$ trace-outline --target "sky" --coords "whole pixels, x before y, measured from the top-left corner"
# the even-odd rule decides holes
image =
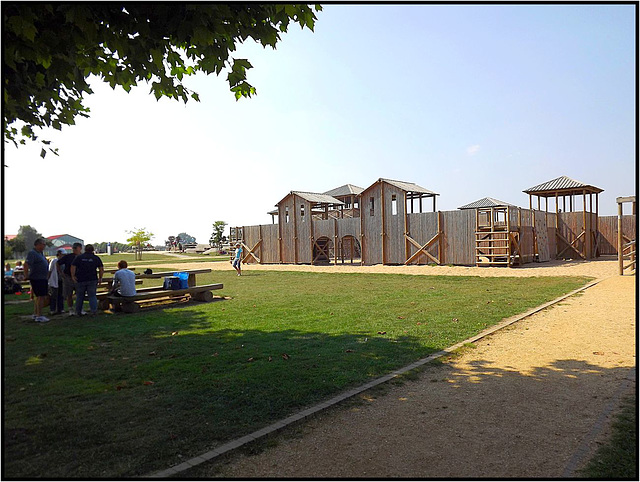
[[[438,193],[437,209],[450,210],[487,196],[528,208],[530,198],[521,191],[563,175],[604,189],[599,200],[599,215],[617,215],[616,197],[636,194],[636,6],[632,5],[326,5],[319,14],[314,33],[292,24],[275,50],[247,41],[232,56],[250,60],[249,81],[257,90],[257,96],[236,101],[224,78],[199,74],[186,80],[185,85],[199,93],[201,102],[157,101],[144,83],[128,93],[92,78],[93,94],[85,99],[91,110],[90,119],[78,118],[76,125],[39,133],[58,147],[60,155],[40,158],[40,145],[4,146],[4,234],[16,234],[21,225],[31,225],[44,235],[71,234],[88,242],[125,241],[132,229],[144,228],[154,234],[151,244],[163,245],[168,236],[184,232],[207,244],[215,221],[222,220],[233,226],[271,224],[268,212],[291,191],[323,192],[348,183],[365,188],[381,177],[411,182]]]

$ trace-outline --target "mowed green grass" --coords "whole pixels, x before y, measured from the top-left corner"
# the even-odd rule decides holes
[[[84,478],[137,476],[160,470],[246,434],[351,387],[356,386],[465,339],[500,320],[546,302],[585,284],[588,278],[495,278],[251,271],[238,278],[232,270],[198,276],[198,284],[222,282],[225,288],[215,294],[233,298],[209,303],[193,303],[132,314],[108,314],[79,318],[56,317],[45,326],[25,321],[32,309],[29,304],[4,304],[4,477]]]

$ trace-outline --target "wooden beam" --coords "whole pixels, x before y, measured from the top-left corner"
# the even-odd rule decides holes
[[[263,240],[262,231],[262,225],[259,225],[259,240],[261,244]],[[260,245],[260,257],[262,257],[262,245]]]
[[[295,195],[292,196],[293,204],[293,212],[291,215],[293,216],[294,226],[294,264],[298,264],[298,238],[296,209]]]
[[[309,223],[310,234],[309,239],[310,237],[311,261],[311,265],[313,265],[315,260],[313,254],[313,248],[315,243],[314,232],[313,218],[310,216],[310,225]],[[311,211],[311,203],[309,206]]]
[[[618,257],[619,271],[619,275],[623,275],[624,270],[623,259],[623,239],[622,226],[623,206],[621,202],[618,202]]]
[[[556,236],[560,238],[561,240],[567,244],[567,246],[557,254],[556,258],[559,258],[566,250],[570,248],[574,250],[581,258],[586,259],[586,258],[574,245],[581,237],[585,235],[585,231],[583,230],[574,240],[574,241],[570,243],[569,241],[560,234],[556,232]]]
[[[405,239],[407,240],[419,250],[415,253],[405,261],[404,265],[410,264],[414,259],[418,258],[421,254],[425,254],[428,258],[432,259],[435,263],[440,264],[440,261],[429,253],[428,254],[427,250],[434,242],[438,240],[442,233],[440,231],[434,236],[423,246],[422,246],[416,241],[408,235],[405,235]]]
[[[252,256],[260,265],[261,261],[260,260],[254,252],[257,247],[261,245],[262,241],[262,239],[260,239],[254,246],[253,248],[249,249],[249,247],[243,242],[241,242],[241,245],[247,250],[247,254],[243,257],[242,262],[243,263],[245,263],[249,256]]]
[[[407,203],[407,197],[406,190],[403,195],[404,201],[404,235],[407,236],[409,235],[408,230],[408,215],[406,207]],[[405,251],[405,256],[404,254],[405,259],[407,259],[409,255],[409,247],[408,242],[405,237],[404,245]]]
[[[443,221],[443,213],[438,210],[437,227],[437,231],[443,235],[438,238],[438,259],[440,260],[440,264],[444,264],[444,251],[443,247],[444,237],[444,233],[442,229]]]
[[[380,181],[381,203],[381,223],[382,227],[381,232],[381,242],[382,260],[382,264],[385,265],[386,263],[385,235],[385,207],[384,186],[384,182]]]

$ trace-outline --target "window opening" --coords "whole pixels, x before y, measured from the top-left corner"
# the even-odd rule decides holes
[[[391,199],[392,205],[392,215],[396,215],[398,214],[397,205],[397,199],[396,195],[392,195],[392,201]]]
[[[374,197],[370,197],[369,203],[370,205],[370,216],[374,216]]]

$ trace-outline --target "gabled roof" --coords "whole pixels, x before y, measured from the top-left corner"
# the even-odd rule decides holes
[[[457,208],[461,210],[468,209],[485,208],[494,207],[515,206],[515,205],[498,200],[490,197],[486,197],[471,203],[465,205]]]
[[[318,204],[326,204],[343,205],[343,202],[329,195],[319,193],[315,193],[296,191],[292,191],[288,194],[275,205],[279,205],[287,196],[292,195],[296,195],[307,201],[311,203]]]
[[[577,181],[566,176],[562,176],[522,191],[528,194],[534,194],[546,192],[552,192],[564,190],[570,190],[574,189],[578,190],[585,189],[590,191],[599,193],[603,191],[603,189]]]
[[[360,187],[350,184],[347,184],[325,192],[324,194],[331,196],[341,196],[358,195],[364,191],[364,189]]]
[[[61,234],[59,235],[47,236],[47,239],[51,240],[59,238],[63,236],[65,236],[68,234]]]
[[[414,183],[402,181],[393,180],[382,178],[378,180],[381,181],[386,182],[396,187],[405,191],[436,196],[440,194],[431,191],[426,189]]]

